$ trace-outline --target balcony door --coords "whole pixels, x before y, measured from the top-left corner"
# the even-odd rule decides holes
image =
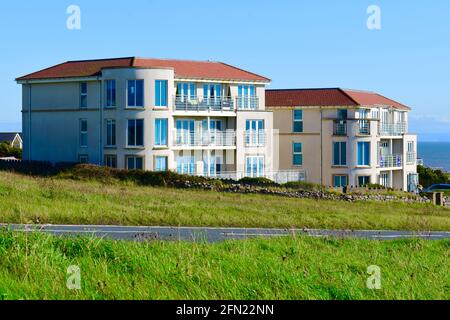
[[[176,141],[177,145],[194,145],[195,141],[195,121],[190,119],[178,119],[180,120],[176,120]]]
[[[255,86],[249,85],[239,85],[238,88],[238,107],[241,109],[255,110],[256,108],[256,99],[255,101],[256,91]]]
[[[204,92],[204,102],[208,105],[217,106],[215,105],[220,105],[220,103],[222,96],[222,85],[218,84],[204,84],[203,88]]]
[[[246,145],[251,145],[255,146],[260,145],[263,143],[264,131],[265,127],[264,122],[264,120],[247,120],[246,123]]]
[[[220,143],[222,136],[223,125],[223,121],[218,119],[211,119],[209,125],[209,133],[208,130],[208,122],[207,120],[203,120],[202,125],[203,137],[208,139],[211,144],[213,144]]]
[[[252,178],[260,177],[264,177],[264,170],[265,172],[264,165],[264,156],[247,156],[246,159],[246,173],[248,177],[254,177]]]

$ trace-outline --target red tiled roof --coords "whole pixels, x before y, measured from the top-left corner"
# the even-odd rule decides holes
[[[409,107],[387,98],[376,93],[364,91],[349,90],[337,88],[327,88],[323,89],[292,89],[266,90],[266,106],[269,107],[317,106],[365,106],[386,105],[403,110],[409,110]]]
[[[136,67],[173,68],[175,72],[175,77],[188,78],[215,79],[228,80],[256,81],[269,82],[270,79],[255,74],[221,62],[210,62],[179,60],[153,59],[137,58],[131,57],[129,58],[124,58],[97,60],[73,61],[66,62],[16,79],[17,80],[29,80],[55,78],[87,77],[100,75],[103,68],[127,67]]]
[[[396,101],[387,98],[377,93],[372,92],[352,90],[344,89],[343,91],[348,95],[361,106],[385,105],[391,106],[395,108],[405,110],[409,110],[410,108]]]

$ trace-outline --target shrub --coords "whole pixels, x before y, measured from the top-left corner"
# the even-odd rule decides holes
[[[300,181],[296,181],[294,182],[288,182],[284,184],[283,183],[283,187],[290,189],[300,190],[309,191],[323,191],[324,189],[323,185],[308,182]]]
[[[254,186],[267,187],[275,187],[280,185],[269,179],[261,177],[255,178],[249,177],[245,177],[237,181],[242,185]]]
[[[17,159],[21,159],[22,157],[22,150],[18,148],[13,147],[12,148],[8,142],[1,142],[0,145],[0,157],[13,157]]]

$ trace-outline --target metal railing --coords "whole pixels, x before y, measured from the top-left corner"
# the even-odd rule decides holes
[[[403,165],[403,160],[401,155],[385,155],[380,157],[380,167],[383,168],[401,168]]]
[[[391,123],[380,122],[379,127],[379,135],[384,136],[397,136],[402,135],[407,133],[407,122]]]
[[[333,125],[333,134],[336,136],[346,136],[347,134],[347,121],[345,120],[334,120]]]
[[[267,134],[265,130],[261,130],[259,131],[248,131],[244,133],[244,138],[245,146],[248,147],[263,147],[266,145],[267,141]]]
[[[175,96],[174,99],[174,105],[175,111],[235,111],[234,101],[232,98],[226,97],[204,97],[200,98],[188,96]]]
[[[236,105],[238,110],[258,110],[259,108],[259,98],[256,96],[246,96],[242,97],[236,97]]]
[[[358,134],[363,135],[371,135],[371,125],[370,120],[359,120],[357,121],[358,129]]]
[[[228,147],[232,147],[236,146],[236,132],[233,130],[207,132],[209,131],[201,132],[195,132],[183,130],[175,130],[175,137],[174,146],[177,147],[187,146],[188,147],[204,147],[213,146]]]
[[[417,153],[413,152],[407,152],[407,157],[406,161],[407,165],[415,165],[417,161]]]
[[[273,181],[280,184],[289,182],[306,181],[306,171],[266,171],[259,177],[263,177]],[[250,176],[245,172],[223,172],[210,175],[211,179],[212,178],[227,180],[233,180],[237,181],[245,177]]]

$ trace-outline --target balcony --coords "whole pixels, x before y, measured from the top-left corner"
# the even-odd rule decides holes
[[[389,123],[381,122],[379,125],[379,135],[384,136],[400,136],[407,133],[407,124],[406,122],[394,123]]]
[[[235,111],[234,102],[232,98],[219,97],[213,98],[204,97],[203,99],[185,96],[175,96],[173,102],[174,100],[174,107],[175,111],[229,111]]]
[[[174,147],[236,147],[236,132],[233,130],[210,132],[194,132],[182,130],[175,130],[175,136]]]
[[[289,182],[306,181],[306,171],[303,170],[299,171],[264,171],[262,175],[260,176],[271,180],[277,183],[281,184]],[[210,176],[210,177],[218,179],[229,180],[233,180],[237,181],[245,177],[249,176],[247,172],[221,172]]]
[[[409,165],[415,165],[417,161],[417,154],[414,152],[407,152],[407,159],[406,164]]]
[[[369,120],[359,120],[357,121],[358,127],[358,131],[357,131],[359,135],[371,135],[371,124]]]
[[[245,146],[248,147],[263,147],[266,145],[267,141],[267,134],[264,129],[259,131],[249,131],[245,132],[244,136]]]
[[[236,100],[236,105],[238,110],[244,110],[242,111],[249,110],[258,110],[259,108],[259,98],[256,96],[249,96],[245,97],[237,97]]]
[[[385,155],[380,157],[380,168],[401,168],[403,165],[402,156],[400,155]]]
[[[346,136],[347,134],[347,121],[345,120],[334,120],[333,125],[333,135],[338,136]]]

